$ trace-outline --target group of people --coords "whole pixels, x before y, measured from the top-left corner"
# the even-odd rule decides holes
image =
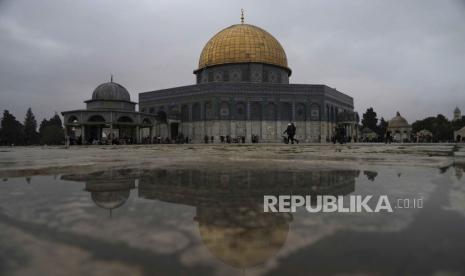
[[[141,138],[141,144],[169,144],[174,143],[178,144],[189,143],[192,141],[189,137],[185,137],[181,132],[175,139],[164,138],[159,136],[152,139],[148,136]],[[115,145],[120,144],[132,144],[136,142],[130,137],[125,137],[118,139],[111,136],[105,138],[101,140],[93,138],[89,138],[86,142],[89,144],[109,144],[110,142]],[[290,143],[292,144],[297,143],[298,145],[299,141],[296,137],[296,129],[295,123],[289,123],[286,129],[283,134],[287,134],[288,137],[284,136],[284,141],[286,144]],[[228,135],[226,136],[220,136],[220,143],[246,143],[246,136],[238,136],[234,138]],[[76,137],[70,136],[68,143],[71,145],[76,144],[81,144],[81,137]],[[204,140],[205,143],[214,143],[214,137],[205,135]],[[252,143],[259,143],[259,135],[252,135],[251,140]]]
[[[246,141],[246,137],[244,136],[240,136],[232,137],[228,135],[225,136],[221,135],[223,136],[219,136],[220,142],[221,143],[245,143]],[[210,143],[214,143],[214,136],[210,136],[206,135],[204,137],[204,143],[206,144]],[[254,139],[252,134],[252,143]]]

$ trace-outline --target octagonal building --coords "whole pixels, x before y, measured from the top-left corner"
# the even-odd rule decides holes
[[[154,128],[154,135],[174,139],[180,135],[187,137],[193,142],[203,142],[207,136],[210,141],[244,140],[248,142],[281,142],[283,134],[289,122],[294,122],[297,128],[296,138],[303,142],[329,142],[334,134],[337,126],[344,127],[347,137],[356,138],[358,116],[354,111],[353,98],[331,87],[321,84],[289,84],[292,71],[288,64],[286,53],[279,41],[266,31],[256,26],[242,23],[230,26],[215,34],[205,45],[200,55],[198,66],[194,71],[197,84],[140,93],[139,98],[140,112],[156,115],[159,120]]]

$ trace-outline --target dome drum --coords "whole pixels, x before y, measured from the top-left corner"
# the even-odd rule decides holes
[[[197,75],[197,83],[218,82],[255,82],[278,83],[289,84],[289,76],[290,72],[286,69],[278,66],[251,62],[249,63],[241,63],[218,65],[206,67],[193,72]]]

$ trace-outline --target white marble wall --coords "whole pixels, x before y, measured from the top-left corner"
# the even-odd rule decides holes
[[[205,135],[213,136],[216,142],[220,141],[220,136],[229,136],[233,137],[240,136],[245,136],[247,142],[251,142],[251,135],[259,135],[259,142],[282,142],[283,133],[287,127],[288,121],[246,121],[224,120],[212,120],[210,121],[184,122],[179,124],[179,130],[184,136],[188,136],[195,143],[203,143]],[[322,143],[326,142],[326,130],[328,125],[326,122],[314,121],[295,121],[297,129],[296,138],[302,142],[315,143],[320,142],[320,135]],[[154,136],[170,137],[170,129],[166,123],[162,123],[156,125]]]

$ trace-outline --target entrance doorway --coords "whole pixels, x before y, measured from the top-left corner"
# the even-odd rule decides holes
[[[95,139],[95,141],[100,141],[102,136],[101,126],[92,126],[88,127],[88,134],[86,135],[87,140],[89,143],[93,143]]]
[[[178,131],[179,123],[171,123],[170,126],[171,139],[176,139],[178,135]]]

